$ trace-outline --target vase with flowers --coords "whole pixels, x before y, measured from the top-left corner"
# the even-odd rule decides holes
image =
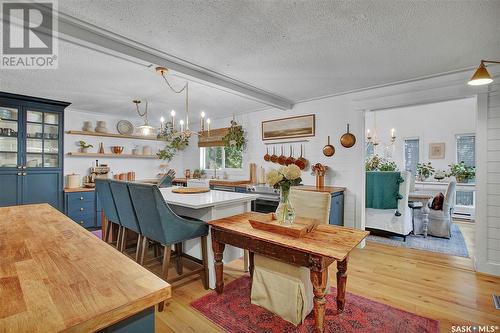
[[[280,196],[280,201],[276,211],[276,217],[279,223],[287,225],[293,224],[295,217],[295,211],[289,199],[290,189],[292,186],[299,185],[302,180],[301,177],[301,171],[299,167],[291,163],[289,166],[284,166],[278,169],[271,169],[266,175],[266,180],[268,184],[274,188],[279,190]]]

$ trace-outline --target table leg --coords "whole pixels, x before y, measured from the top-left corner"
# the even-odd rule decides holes
[[[428,202],[424,202],[422,209],[422,215],[423,229],[424,237],[427,237],[429,221],[429,216],[430,210],[428,206]]]
[[[327,268],[320,271],[310,269],[310,278],[313,286],[314,300],[313,299],[314,307],[314,313],[316,332],[323,332],[324,326],[324,319],[326,302],[325,295],[326,291],[327,275]]]
[[[248,250],[244,250],[244,272],[248,272],[249,270],[249,252]]]
[[[344,309],[345,303],[345,298],[347,278],[347,271],[348,257],[347,257],[342,261],[338,261],[337,264],[337,306],[338,314],[342,313]]]
[[[217,294],[221,294],[223,291],[224,286],[223,273],[223,263],[222,261],[223,257],[223,253],[225,246],[225,244],[219,242],[212,238],[212,248],[214,255],[214,267],[216,278],[216,290]]]
[[[253,278],[254,268],[254,252],[249,252],[249,269],[251,278]]]

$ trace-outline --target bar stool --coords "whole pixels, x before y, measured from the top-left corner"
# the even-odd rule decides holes
[[[102,179],[96,178],[95,181],[97,195],[103,209],[106,221],[106,227],[104,231],[103,240],[109,243],[109,237],[113,235],[112,229],[113,225],[118,227],[118,231],[116,243],[116,246],[118,249],[121,237],[122,228],[115,204],[110,187],[108,179]]]
[[[139,261],[140,253],[142,234],[132,202],[127,184],[127,182],[114,180],[109,180],[111,192],[113,196],[118,215],[123,229],[121,237],[121,243],[118,248],[120,252],[124,252],[127,244],[127,231],[131,230],[138,234],[135,260]]]
[[[208,225],[202,221],[198,220],[191,220],[180,217],[174,213],[164,199],[159,189],[156,185],[129,183],[128,185],[132,199],[133,205],[144,237],[142,244],[141,258],[139,263],[143,264],[148,239],[155,241],[163,245],[164,249],[162,268],[162,278],[167,281],[168,275],[168,269],[171,257],[171,247],[184,241],[201,237],[201,243],[202,261],[195,260],[201,267],[182,275],[182,270],[178,267],[183,265],[181,260],[184,256],[181,246],[176,246],[177,267],[177,271],[180,275],[169,282],[173,282],[195,274],[200,274],[204,288],[208,290],[208,258],[207,245]],[[186,259],[195,259],[186,255]]]

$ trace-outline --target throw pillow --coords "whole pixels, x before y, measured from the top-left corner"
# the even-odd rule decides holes
[[[440,192],[434,197],[431,205],[431,209],[436,210],[441,210],[443,209],[444,197],[443,193]]]

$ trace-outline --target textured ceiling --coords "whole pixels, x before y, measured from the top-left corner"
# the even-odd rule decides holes
[[[296,101],[455,70],[477,65],[481,58],[498,58],[500,54],[500,1],[423,1],[386,1],[382,0],[338,1],[301,1],[279,0],[268,1],[152,0],[148,1],[126,0],[115,1],[93,0],[61,0],[58,5],[61,11],[184,59]]]
[[[197,1],[124,0],[116,1],[94,0],[58,0],[60,11],[186,60],[295,101],[302,100],[451,71],[477,65],[480,59],[491,58],[498,60],[500,52],[500,1],[367,1],[293,1],[285,0],[263,1]],[[153,117],[159,117],[160,113],[172,109],[184,110],[181,96],[170,93],[152,69],[64,42],[59,42],[59,70],[0,70],[0,89],[15,92],[70,101],[76,109],[133,115],[132,98],[149,98]],[[199,113],[203,108],[213,119],[260,109],[264,105],[194,82],[191,87],[192,113]],[[178,87],[184,80],[176,80]]]
[[[185,109],[184,94],[175,94],[170,91],[161,77],[151,68],[75,45],[60,41],[59,46],[59,68],[54,70],[0,70],[0,90],[10,92],[67,101],[72,103],[72,108],[88,111],[121,114],[125,117],[136,115],[133,99],[148,100],[150,116],[152,121],[174,109],[182,115]],[[259,103],[210,87],[192,81],[189,88],[190,96],[190,111],[194,118],[203,110],[212,118],[220,118],[228,115],[245,113],[263,107]],[[187,80],[177,77],[175,73],[170,73],[169,77],[174,89],[180,89]]]

